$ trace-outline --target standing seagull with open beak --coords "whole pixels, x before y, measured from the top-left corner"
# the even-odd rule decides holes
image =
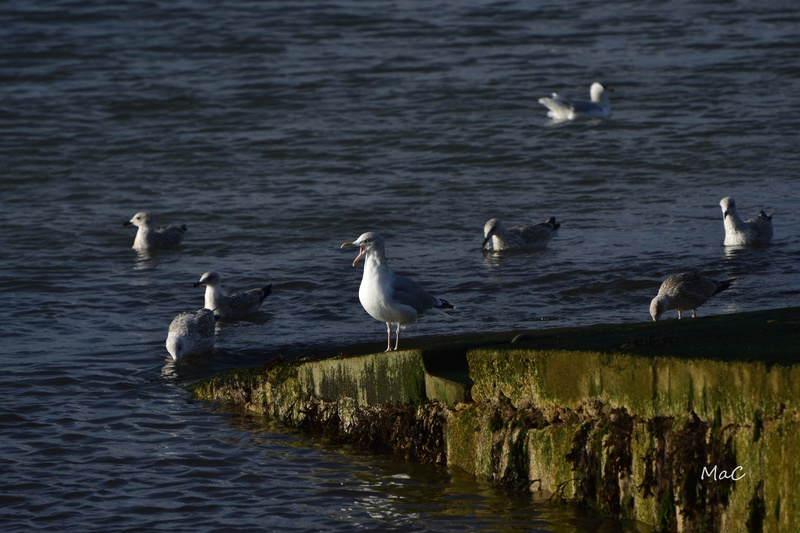
[[[385,255],[385,242],[381,235],[375,232],[366,232],[353,242],[345,242],[340,248],[359,246],[359,254],[353,262],[354,267],[363,256],[366,261],[359,291],[359,299],[366,312],[375,319],[387,323],[387,351],[398,350],[400,330],[413,323],[427,312],[443,313],[442,309],[451,309],[455,307],[448,301],[431,295],[412,279],[397,275],[389,268]],[[395,344],[393,349],[391,343],[391,324],[396,324]]]

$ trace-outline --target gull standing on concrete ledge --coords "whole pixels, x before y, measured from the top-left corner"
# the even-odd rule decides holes
[[[176,363],[186,356],[201,354],[212,350],[215,344],[215,327],[216,317],[211,310],[203,308],[195,312],[182,312],[175,317],[169,327],[166,348]]]
[[[153,216],[148,212],[140,212],[135,214],[130,221],[123,223],[123,226],[136,225],[138,229],[132,248],[141,251],[160,248],[165,249],[178,247],[181,243],[187,230],[186,225],[172,225],[165,227],[155,228],[155,221]]]
[[[195,283],[193,287],[206,286],[204,304],[205,308],[213,310],[221,319],[238,319],[257,312],[266,298],[271,293],[272,285],[267,285],[261,288],[228,292],[222,292],[220,275],[216,272],[212,271],[203,274],[199,281]]]
[[[682,319],[682,311],[692,310],[692,318],[696,318],[696,308],[702,305],[711,297],[729,288],[736,278],[720,282],[693,272],[685,272],[669,276],[661,285],[657,296],[650,303],[650,313],[654,321],[658,320],[666,311],[676,309],[678,313],[678,318]]]
[[[573,120],[577,118],[606,118],[610,116],[611,112],[611,106],[606,87],[598,82],[593,82],[590,88],[591,101],[581,100],[572,100],[560,96],[554,92],[551,97],[545,97],[539,98],[538,102],[548,108],[548,117],[558,121]]]
[[[484,237],[482,248],[495,251],[502,251],[518,249],[540,249],[545,247],[554,233],[560,226],[555,217],[550,217],[547,221],[533,225],[512,226],[508,227],[500,220],[493,218],[487,221],[484,227]]]
[[[765,245],[770,243],[773,235],[772,219],[772,215],[767,215],[762,209],[757,218],[743,220],[738,214],[734,198],[730,197],[725,197],[719,202],[723,213],[723,217],[725,232],[725,236],[724,245]]]
[[[361,258],[365,257],[364,271],[359,291],[359,299],[366,312],[375,319],[387,323],[387,352],[392,351],[391,340],[391,326],[396,323],[396,329],[394,350],[398,350],[400,330],[415,321],[427,312],[443,313],[442,309],[451,309],[455,307],[448,301],[431,295],[412,279],[397,275],[389,268],[385,255],[385,242],[381,235],[375,232],[366,232],[354,241],[342,244],[341,248],[356,246],[361,250],[353,262],[354,267]]]

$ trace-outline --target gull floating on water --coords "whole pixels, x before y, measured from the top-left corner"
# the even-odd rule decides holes
[[[391,340],[391,326],[396,323],[396,329],[394,350],[398,350],[400,330],[413,323],[420,317],[428,312],[443,313],[442,309],[451,309],[455,307],[448,301],[431,295],[412,279],[395,274],[389,267],[385,255],[385,242],[381,235],[375,232],[366,232],[354,241],[342,244],[341,248],[353,246],[359,247],[359,253],[353,262],[354,267],[361,258],[365,257],[364,271],[359,291],[359,299],[366,312],[375,319],[387,324],[387,351],[392,351]]]
[[[222,319],[238,319],[257,312],[266,298],[271,293],[272,285],[270,284],[260,288],[227,292],[222,291],[220,275],[216,272],[212,271],[203,274],[199,281],[195,283],[193,287],[206,286],[204,308],[212,310]]]
[[[175,317],[169,327],[166,348],[176,362],[180,361],[183,357],[207,352],[213,349],[215,342],[215,326],[216,318],[213,311],[203,308],[195,312],[182,312]]]
[[[551,97],[545,97],[539,98],[538,102],[548,108],[548,117],[558,121],[573,120],[577,118],[606,118],[610,116],[611,112],[611,104],[605,87],[600,82],[594,82],[590,88],[591,100],[572,100],[560,96],[554,92]]]
[[[174,248],[180,245],[187,230],[186,225],[172,225],[165,227],[155,228],[155,221],[153,216],[148,212],[140,212],[135,214],[131,220],[122,224],[125,226],[135,225],[138,229],[132,248],[140,251],[159,248],[163,249],[170,248]]]
[[[757,218],[749,219],[745,221],[738,215],[734,198],[730,197],[725,197],[719,202],[723,213],[723,217],[725,232],[725,236],[724,245],[762,245],[770,243],[773,235],[772,219],[772,215],[767,215],[762,209]]]
[[[500,220],[493,218],[486,222],[484,229],[484,237],[482,248],[489,250],[500,251],[520,249],[540,249],[545,247],[561,224],[556,222],[556,217],[550,217],[547,221],[532,225],[512,226],[508,227]]]
[[[650,313],[654,321],[658,320],[666,311],[676,309],[678,313],[678,318],[682,319],[682,311],[692,310],[692,317],[696,318],[696,308],[702,305],[711,297],[729,288],[736,278],[720,282],[693,272],[685,272],[669,276],[661,285],[657,296],[650,303]]]

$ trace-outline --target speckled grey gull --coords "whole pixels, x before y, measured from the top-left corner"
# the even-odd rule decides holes
[[[203,308],[195,312],[181,312],[174,318],[169,327],[166,343],[167,350],[176,362],[187,356],[201,354],[212,350],[215,344],[215,326],[216,318],[212,310]]]
[[[484,224],[484,237],[482,248],[488,250],[499,251],[533,249],[540,249],[545,247],[561,224],[556,222],[556,217],[550,217],[547,221],[532,225],[507,226],[497,218],[492,218]]]
[[[194,287],[205,286],[205,308],[213,310],[221,319],[236,319],[243,318],[258,311],[266,298],[270,295],[272,288],[271,284],[258,288],[226,292],[222,290],[220,275],[216,272],[210,271],[204,273]]]
[[[123,223],[124,226],[135,225],[138,229],[132,248],[141,251],[155,249],[163,249],[176,248],[181,244],[187,229],[186,225],[170,225],[166,227],[156,228],[154,217],[148,212],[137,212],[130,221]]]
[[[341,248],[355,246],[360,248],[359,253],[353,262],[354,267],[361,258],[365,257],[364,271],[359,290],[359,299],[366,312],[375,319],[385,323],[387,327],[387,351],[398,350],[400,330],[413,323],[420,317],[427,313],[443,313],[443,309],[451,309],[455,307],[448,301],[431,295],[412,279],[395,274],[389,267],[385,255],[385,242],[381,235],[375,232],[362,233],[355,241],[342,243]],[[391,340],[392,324],[396,324],[395,345],[392,349]]]
[[[692,317],[696,318],[696,308],[704,304],[711,297],[729,288],[736,278],[720,282],[693,272],[685,272],[669,276],[661,285],[657,296],[650,303],[650,314],[655,322],[667,311],[675,309],[678,313],[678,318],[682,319],[682,311],[692,310]]]
[[[756,218],[744,220],[738,215],[734,198],[730,197],[721,198],[720,205],[722,210],[725,232],[725,236],[724,245],[761,245],[770,244],[773,236],[772,215],[768,215],[762,210]]]

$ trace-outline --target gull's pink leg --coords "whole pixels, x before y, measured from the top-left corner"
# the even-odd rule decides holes
[[[394,349],[396,351],[398,350],[399,340],[401,326],[399,322],[397,325],[395,336],[396,337],[396,341]]]

